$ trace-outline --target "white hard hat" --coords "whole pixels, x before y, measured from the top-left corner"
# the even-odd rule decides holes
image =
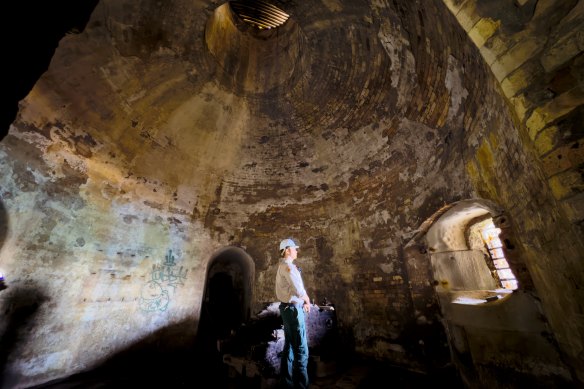
[[[301,246],[296,245],[296,243],[291,239],[285,239],[281,241],[279,246],[281,251],[287,248],[288,247],[298,248]]]

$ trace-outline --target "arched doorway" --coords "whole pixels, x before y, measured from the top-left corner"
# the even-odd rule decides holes
[[[213,256],[209,262],[207,269],[204,294],[202,308],[203,306],[201,321],[204,319],[215,338],[219,339],[227,337],[237,331],[239,327],[249,319],[253,292],[253,282],[255,274],[255,264],[249,255],[242,248],[228,247],[221,250]]]
[[[221,344],[227,340],[239,330],[241,325],[249,320],[255,273],[255,264],[249,255],[239,247],[226,247],[215,253],[208,262],[205,279],[205,284],[197,335],[196,346],[197,365],[206,376],[214,377],[216,387],[226,387],[228,377],[226,366],[223,362],[223,352]]]

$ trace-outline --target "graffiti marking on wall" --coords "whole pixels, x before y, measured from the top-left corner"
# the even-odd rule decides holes
[[[140,300],[140,308],[146,312],[152,312],[159,311],[163,312],[167,310],[170,300],[169,290],[175,291],[178,286],[184,285],[188,271],[181,266],[177,268],[175,258],[172,254],[172,250],[169,250],[164,262],[159,265],[154,264],[151,273],[151,279],[142,288]]]

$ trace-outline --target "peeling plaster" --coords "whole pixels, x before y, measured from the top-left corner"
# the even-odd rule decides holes
[[[399,24],[383,21],[378,32],[378,36],[382,45],[390,59],[391,63],[391,84],[393,88],[399,88],[403,92],[399,94],[397,108],[402,108],[407,105],[409,93],[417,84],[417,75],[415,71],[415,59],[409,47],[409,41],[403,36]]]
[[[343,10],[342,3],[338,0],[322,0],[323,4],[326,6],[329,11],[334,12],[339,12]]]
[[[439,165],[436,160],[437,157],[436,152],[441,138],[439,130],[431,128],[421,123],[414,122],[404,118],[400,122],[399,128],[392,139],[393,152],[399,152],[410,157],[414,169],[399,172],[399,178],[401,182],[410,181],[415,182],[431,175],[435,175],[439,170]],[[424,134],[431,133],[435,136],[432,137],[433,141],[425,142],[419,142],[419,139],[411,134]]]
[[[448,58],[448,65],[445,80],[445,85],[450,92],[450,108],[448,114],[447,121],[453,120],[453,118],[458,117],[459,110],[463,102],[468,96],[468,91],[464,88],[462,80],[461,67],[460,63],[454,56],[450,55]],[[462,118],[457,122],[462,122]]]
[[[395,266],[394,262],[390,262],[388,263],[380,264],[379,266],[383,272],[387,274],[391,274],[395,272]]]

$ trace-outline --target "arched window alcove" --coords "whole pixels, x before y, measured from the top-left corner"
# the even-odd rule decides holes
[[[481,198],[461,201],[445,206],[424,222],[415,235],[404,247],[404,256],[408,270],[414,305],[427,318],[438,319],[444,326],[450,352],[450,358],[468,387],[501,387],[498,363],[493,363],[503,354],[508,362],[505,366],[508,382],[529,382],[541,372],[533,370],[533,366],[553,366],[562,377],[569,375],[562,363],[556,343],[550,340],[547,321],[525,263],[518,237],[515,233],[509,217],[502,208],[487,200]],[[438,313],[428,308],[428,301],[437,302]]]
[[[507,217],[499,207],[485,200],[465,200],[454,204],[435,219],[426,232],[425,239],[430,259],[436,290],[443,299],[443,303],[481,304],[506,297],[520,286],[511,263],[521,269],[521,264],[514,252],[515,247],[511,242],[515,240]]]

